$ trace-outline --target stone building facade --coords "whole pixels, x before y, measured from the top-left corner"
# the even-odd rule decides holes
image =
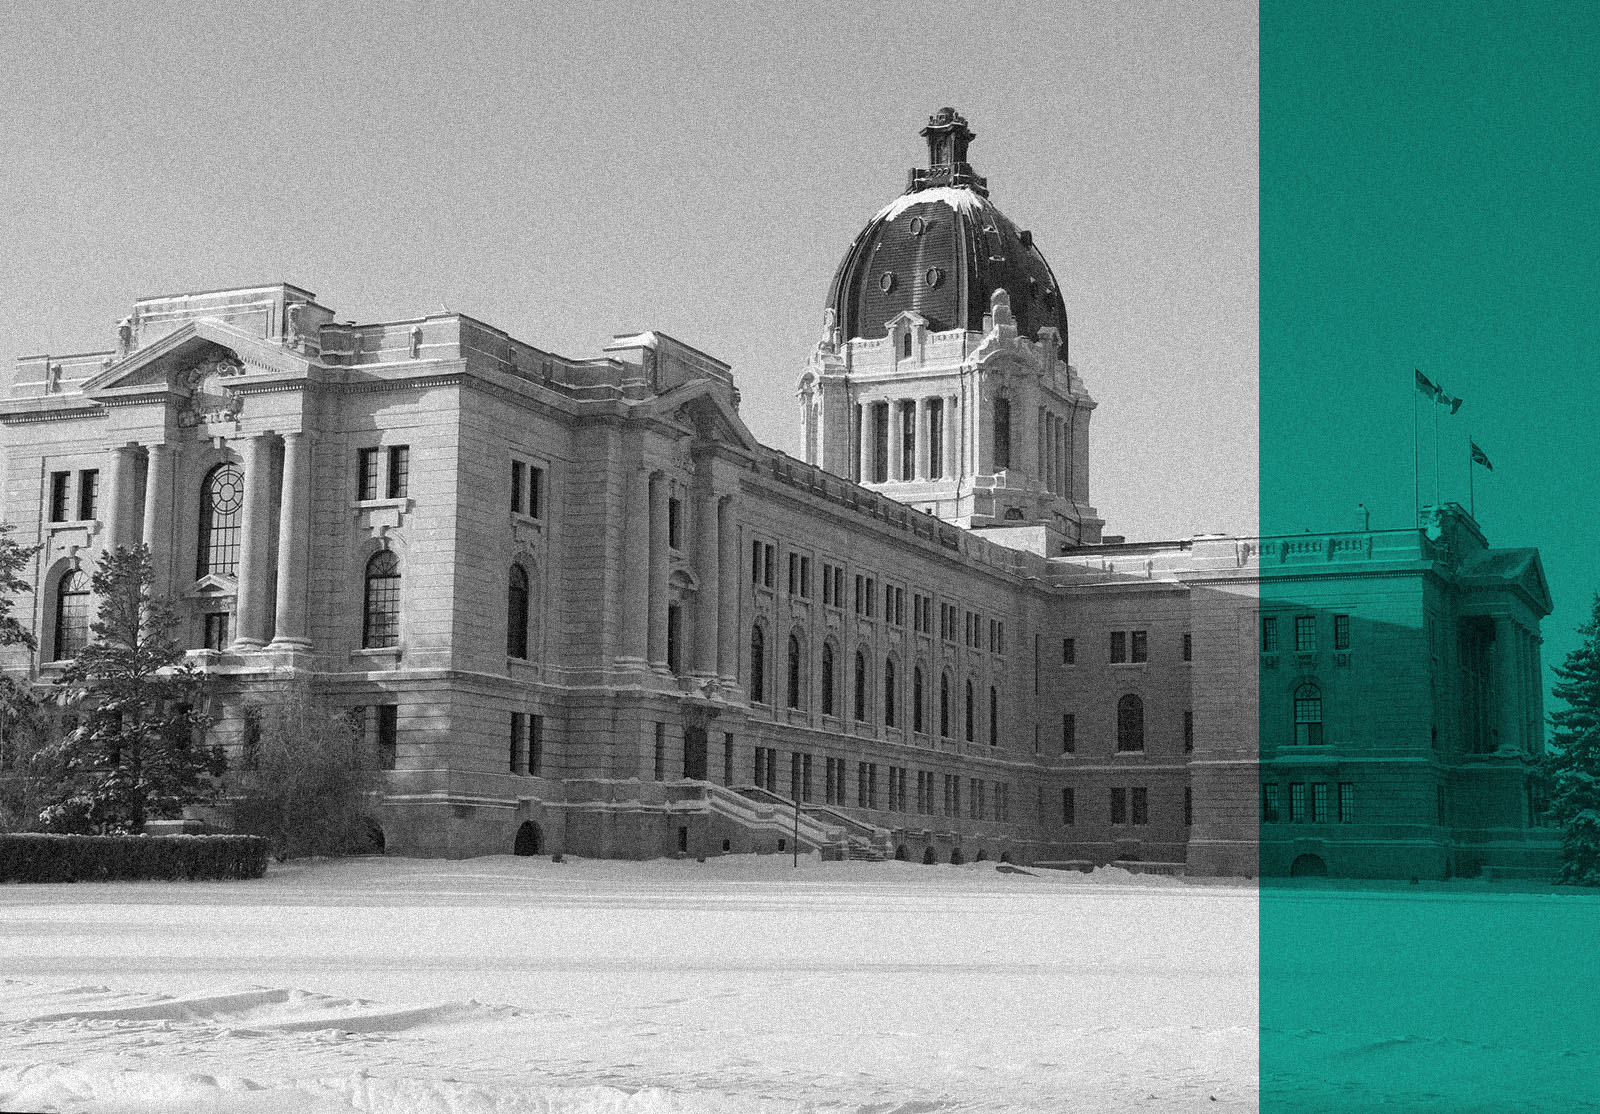
[[[1427,874],[1526,865],[1538,855],[1527,769],[1540,748],[1538,621],[1550,609],[1534,550],[1491,550],[1460,508],[1441,508],[1426,529],[1133,544],[1106,536],[1089,496],[1088,423],[1095,404],[1069,359],[1063,295],[1032,238],[1000,214],[966,159],[967,123],[948,109],[929,120],[930,163],[853,244],[830,291],[824,334],[799,378],[805,460],[758,444],[743,423],[729,366],[660,332],[618,337],[595,359],[565,359],[458,313],[367,325],[341,322],[307,290],[285,284],[138,300],[108,353],[23,358],[0,398],[1,517],[43,548],[32,571],[37,654],[10,651],[6,668],[47,683],[87,635],[87,571],[109,546],[146,541],[157,559],[158,588],[180,604],[193,660],[214,677],[214,734],[244,762],[260,704],[295,678],[359,721],[384,784],[373,811],[389,850],[428,856],[543,851],[622,857],[801,849],[929,861],[1122,862],[1197,873]]]

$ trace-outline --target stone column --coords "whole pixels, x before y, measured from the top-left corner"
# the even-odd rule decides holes
[[[957,396],[947,396],[943,401],[944,436],[942,449],[943,461],[943,479],[955,479],[959,474],[959,463],[961,454],[960,431]]]
[[[305,432],[285,432],[284,437],[284,460],[278,531],[279,549],[276,589],[276,619],[272,649],[310,650],[307,600],[308,572],[311,562],[309,543],[311,532],[311,447]]]
[[[237,574],[237,632],[230,649],[235,651],[257,649],[266,644],[266,607],[271,570],[269,566],[270,528],[267,515],[271,500],[272,458],[270,432],[266,432],[246,438],[243,452],[244,492],[241,514],[240,553]]]
[[[695,497],[695,558],[699,587],[695,611],[696,653],[693,671],[697,674],[715,677],[719,674],[720,580],[720,548],[718,500],[708,483]],[[701,465],[709,470],[712,463],[708,460]]]
[[[171,446],[159,443],[148,446],[144,502],[142,539],[150,549],[155,590],[162,595],[172,595],[172,585],[170,579],[173,523],[175,518],[172,505],[173,451]]]
[[[624,560],[622,574],[625,582],[621,620],[621,652],[618,660],[640,665],[644,664],[648,648],[648,620],[650,608],[650,566],[648,561]],[[626,549],[627,539],[649,539],[650,476],[642,468],[629,476],[626,487],[622,548]]]
[[[667,661],[668,557],[668,511],[669,487],[665,475],[653,473],[649,482],[649,558],[648,660],[652,668],[665,669]]]
[[[139,446],[135,441],[111,448],[108,490],[104,494],[105,519],[104,532],[104,544],[106,549],[134,544],[138,542],[137,527],[137,454]]]
[[[858,466],[859,470],[858,483],[872,483],[873,471],[872,467],[873,457],[872,449],[874,440],[872,426],[872,403],[862,403],[857,406],[859,435],[858,444]]]
[[[885,475],[887,481],[900,481],[906,478],[903,474],[901,466],[903,451],[902,401],[894,400],[886,404],[885,415],[887,428],[886,445],[887,457]]]
[[[736,683],[738,673],[739,613],[741,555],[733,496],[723,496],[717,502],[717,527],[721,552],[718,570],[719,582],[716,588],[718,604],[718,672],[721,677]]]
[[[1046,453],[1046,441],[1048,429],[1046,413],[1043,407],[1039,407],[1035,416],[1035,423],[1036,435],[1035,439],[1037,464],[1035,473],[1045,488],[1049,490],[1047,478],[1048,472]]]
[[[925,397],[918,397],[915,401],[915,479],[926,480],[930,478],[930,413],[929,400]]]
[[[1519,726],[1521,719],[1516,659],[1516,641],[1519,627],[1508,617],[1495,616],[1494,620],[1493,667],[1495,682],[1493,689],[1496,701],[1494,720],[1496,731],[1496,750],[1520,748],[1521,733]]]

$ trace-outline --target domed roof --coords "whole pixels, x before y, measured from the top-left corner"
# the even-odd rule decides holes
[[[955,109],[943,108],[921,132],[929,146],[929,168],[911,170],[908,191],[875,215],[852,243],[832,281],[828,304],[842,339],[881,337],[885,324],[907,309],[923,316],[935,332],[960,328],[978,332],[996,289],[1006,289],[1020,335],[1036,340],[1039,328],[1052,327],[1059,331],[1061,357],[1066,359],[1068,326],[1065,304],[1054,274],[1028,232],[1021,230],[989,200],[987,184],[966,161],[967,146],[975,136]]]

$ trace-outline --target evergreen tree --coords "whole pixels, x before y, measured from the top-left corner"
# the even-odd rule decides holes
[[[1569,884],[1600,885],[1600,594],[1596,595],[1590,620],[1578,629],[1585,641],[1554,669],[1558,680],[1553,694],[1567,705],[1551,714],[1551,751],[1545,761],[1545,774],[1549,784],[1551,817],[1563,829],[1563,862],[1558,881]]]
[[[11,614],[15,594],[31,591],[31,586],[18,575],[38,551],[40,546],[27,547],[21,546],[8,536],[14,527],[6,523],[0,523],[0,646],[19,644],[32,648],[35,644],[33,633]]]
[[[118,547],[100,556],[90,587],[98,603],[98,618],[91,628],[93,637],[58,678],[56,699],[75,710],[79,726],[39,754],[39,765],[53,769],[59,779],[40,818],[47,828],[60,831],[142,831],[147,819],[178,816],[185,805],[213,799],[225,763],[220,747],[203,745],[202,732],[209,723],[202,710],[206,677],[184,661],[184,650],[173,634],[180,620],[168,600],[154,594],[148,547]]]

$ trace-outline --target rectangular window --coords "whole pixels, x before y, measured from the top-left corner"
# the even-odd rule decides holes
[[[1126,634],[1122,631],[1112,631],[1110,635],[1109,661],[1114,664],[1127,662],[1126,644]]]
[[[1075,652],[1075,638],[1062,638],[1062,664],[1069,665],[1075,664],[1076,655]]]
[[[1061,821],[1064,826],[1075,826],[1075,791],[1073,787],[1064,787],[1061,791]]]
[[[866,606],[866,617],[870,619],[876,617],[875,605],[876,593],[876,581],[874,577],[867,577],[866,582],[865,602]]]
[[[857,807],[867,807],[868,801],[868,764],[864,762],[858,762]]]
[[[1337,795],[1338,822],[1342,824],[1354,823],[1354,783],[1339,783]]]
[[[1261,817],[1263,823],[1277,823],[1280,818],[1280,803],[1279,786],[1275,783],[1262,783],[1262,813]]]
[[[835,606],[835,601],[833,593],[832,574],[833,566],[825,561],[822,565],[822,598],[825,606]]]
[[[1110,789],[1110,822],[1114,825],[1126,824],[1127,820],[1127,794],[1124,788],[1118,787]]]
[[[389,499],[404,498],[408,496],[409,486],[409,446],[392,446],[388,450],[387,490]]]
[[[865,580],[864,576],[857,574],[854,578],[854,613],[861,615],[865,613],[865,607],[864,592]]]
[[[788,554],[788,594],[792,597],[799,597],[799,555],[792,552]]]
[[[543,519],[543,515],[545,495],[545,470],[540,467],[529,465],[528,497],[528,513],[532,518]]]
[[[1143,630],[1136,630],[1131,632],[1131,661],[1137,663],[1146,662],[1148,657],[1148,643],[1147,632]]]
[[[800,800],[808,804],[812,799],[813,758],[811,754],[805,753],[802,759],[801,784],[801,795]]]
[[[1148,790],[1143,787],[1135,787],[1130,790],[1131,800],[1131,819],[1133,825],[1145,825],[1149,823],[1148,806]]]
[[[668,544],[670,549],[680,551],[683,547],[683,532],[684,528],[683,517],[683,504],[681,499],[674,497],[669,497],[667,506],[668,514]]]
[[[87,469],[79,472],[78,505],[78,520],[91,520],[96,519],[99,487],[97,469]]]
[[[1289,787],[1290,792],[1289,805],[1289,823],[1304,823],[1306,816],[1306,796],[1304,783],[1291,783]]]
[[[1183,822],[1186,827],[1192,826],[1193,818],[1193,795],[1191,787],[1184,787],[1184,818]]]
[[[1184,741],[1183,748],[1185,753],[1191,753],[1194,748],[1194,714],[1192,710],[1184,710]]]
[[[1273,616],[1263,616],[1261,622],[1261,644],[1260,649],[1263,654],[1276,653],[1278,649],[1278,641],[1277,618]]]
[[[528,718],[528,774],[535,776],[542,776],[542,765],[544,716],[532,713]]]
[[[525,772],[523,747],[525,736],[525,713],[513,712],[510,716],[510,733],[508,747],[508,771],[512,774],[520,774]]]
[[[1336,614],[1334,618],[1334,650],[1339,651],[1348,651],[1350,647],[1350,614]]]
[[[1314,615],[1295,616],[1295,649],[1297,653],[1314,653],[1317,647],[1316,642],[1316,620]]]
[[[1321,824],[1328,822],[1328,788],[1327,783],[1312,783],[1311,804],[1311,823]]]
[[[666,759],[666,744],[665,735],[666,729],[664,723],[656,722],[654,726],[653,755],[653,778],[657,781],[665,781]],[[757,778],[758,784],[760,779],[759,772]]]
[[[225,650],[230,642],[230,614],[226,612],[212,612],[204,614],[204,648],[216,651]]]
[[[375,707],[376,721],[377,753],[380,770],[392,770],[396,768],[398,735],[398,707],[394,705],[379,705]]]
[[[1436,785],[1437,824],[1442,827],[1446,825],[1447,818],[1447,799],[1445,785]]]
[[[513,460],[511,464],[511,509],[513,513],[523,513],[526,505],[527,466],[524,462]]]
[[[52,472],[50,484],[49,518],[51,522],[65,522],[69,513],[69,499],[71,472]]]
[[[1183,662],[1188,662],[1192,661],[1192,634],[1189,632],[1183,632],[1182,637],[1181,658]]]
[[[798,752],[791,752],[789,798],[797,802],[802,800],[802,780],[803,758],[802,754]]]
[[[735,738],[732,733],[724,733],[723,760],[724,785],[732,786],[734,779],[734,762]]]
[[[765,760],[765,748],[758,746],[753,749],[753,774],[752,781],[755,786],[760,787],[764,784]]]
[[[1063,713],[1061,724],[1061,745],[1062,753],[1075,753],[1076,746],[1075,713]]]
[[[812,593],[811,584],[811,558],[803,555],[800,560],[799,595],[805,599],[809,599]]]
[[[760,586],[762,569],[762,543],[758,541],[752,541],[751,552],[751,584]]]

